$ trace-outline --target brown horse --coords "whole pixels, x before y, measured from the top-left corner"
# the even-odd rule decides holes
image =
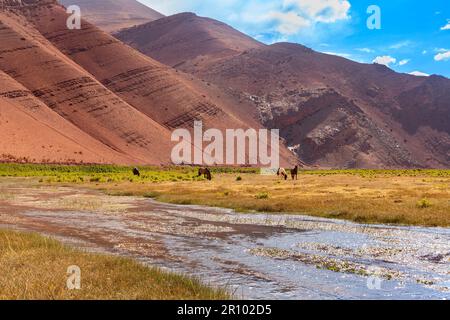
[[[212,176],[210,170],[207,168],[200,168],[198,172],[198,176],[199,178],[202,174],[206,179],[211,181],[212,180]]]
[[[133,170],[133,174],[136,176],[140,177],[140,173],[139,169],[135,167]]]
[[[285,179],[283,180],[287,180],[288,176],[285,169],[283,168],[279,168],[277,172],[277,176],[281,176],[281,177]]]
[[[298,180],[298,170],[299,168],[297,164],[294,168],[294,169],[291,170],[291,174],[292,180]]]

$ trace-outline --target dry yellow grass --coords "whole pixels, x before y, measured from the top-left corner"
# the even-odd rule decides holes
[[[54,240],[34,234],[16,232],[0,230],[0,295],[0,299],[115,299],[228,299],[228,294],[223,290],[217,290],[209,288],[192,279],[182,276],[164,272],[154,268],[149,268],[132,260],[113,256],[85,253],[65,246]],[[81,270],[81,290],[69,290],[66,284],[68,276],[67,268],[73,265],[79,266]]]
[[[161,201],[182,204],[197,204],[231,208],[241,211],[256,211],[298,213],[331,218],[346,219],[363,223],[386,223],[431,226],[450,226],[450,177],[391,175],[363,176],[342,173],[326,175],[310,174],[301,174],[298,181],[281,181],[277,177],[254,174],[218,174],[211,183],[207,181],[146,183],[129,183],[103,184],[91,187],[99,188],[111,194],[122,195],[137,195],[153,197]],[[237,182],[238,176],[243,179]]]

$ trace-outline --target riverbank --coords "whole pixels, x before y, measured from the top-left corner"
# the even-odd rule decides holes
[[[0,230],[0,269],[4,271],[0,273],[0,299],[28,300],[43,299],[59,300],[70,299],[106,299],[110,300],[125,299],[163,300],[186,299],[226,299],[230,296],[223,290],[216,290],[203,285],[198,281],[182,276],[147,267],[131,259],[99,254],[88,253],[68,247],[55,240],[32,233],[28,233]],[[68,276],[67,271],[69,266],[76,266],[80,268],[81,272],[80,290],[69,290],[67,286]]]
[[[169,168],[141,167],[141,177],[132,176],[130,167],[104,166],[63,166],[7,165],[0,165],[0,176],[16,176],[35,177],[42,184],[74,185],[96,189],[112,195],[142,196],[153,198],[159,201],[178,204],[195,204],[228,208],[243,212],[262,212],[302,214],[328,218],[343,219],[361,223],[382,223],[402,225],[433,226],[450,227],[450,170],[329,170],[301,171],[298,181],[283,181],[275,176],[266,176],[258,174],[256,169],[241,169],[223,168],[213,169],[213,181],[206,181],[202,178],[196,177],[196,169],[187,167],[180,168],[174,167]]]
[[[35,179],[23,178],[2,178],[0,182],[0,225],[18,230],[50,235],[65,244],[82,252],[92,252],[130,258],[142,264],[185,275],[217,288],[225,288],[234,297],[249,299],[439,299],[447,297],[449,292],[450,228],[405,227],[385,225],[370,225],[299,215],[260,213],[250,214],[212,207],[178,205],[158,202],[144,197],[107,195],[103,192],[84,187],[37,183]],[[129,281],[114,277],[115,270],[121,267],[111,263],[85,262],[72,255],[57,269],[49,269],[61,256],[59,250],[41,250],[33,256],[20,245],[9,249],[10,239],[0,239],[7,254],[25,259],[12,259],[7,265],[0,265],[6,271],[0,281],[8,280],[10,285],[16,285],[19,293],[27,291],[26,281],[41,279],[55,288],[50,275],[56,278],[58,286],[65,286],[67,278],[66,272],[69,265],[78,265],[81,270],[81,287],[85,288],[87,275],[95,275],[96,282],[89,283],[91,288],[99,283],[104,296],[98,293],[101,298],[108,298],[114,292],[129,293]],[[182,283],[166,281],[163,299]],[[136,286],[148,284],[149,276],[133,277],[138,282]],[[380,290],[374,290],[370,284],[374,277],[379,278]],[[14,274],[15,270],[22,270],[25,275],[21,277]],[[14,243],[23,244],[22,238]]]

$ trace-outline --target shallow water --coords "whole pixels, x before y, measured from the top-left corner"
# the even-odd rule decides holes
[[[11,196],[0,198],[0,223],[6,226],[35,231],[52,235],[74,246],[133,257],[147,263],[171,270],[197,276],[207,283],[229,288],[238,298],[255,299],[450,299],[450,228],[437,228],[398,227],[379,225],[364,225],[348,222],[302,216],[265,214],[238,214],[231,210],[193,206],[184,206],[158,203],[152,200],[132,197],[111,197],[90,191],[67,188],[44,187],[32,188],[11,183],[1,185],[0,191]]]

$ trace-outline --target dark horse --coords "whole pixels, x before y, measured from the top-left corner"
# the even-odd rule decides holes
[[[198,172],[198,177],[200,177],[202,175],[207,179],[211,181],[212,180],[212,176],[210,170],[207,168],[200,168]]]
[[[133,170],[133,174],[136,176],[140,177],[140,173],[139,169],[135,167]]]
[[[291,174],[292,180],[298,180],[298,170],[299,168],[297,164],[294,168],[294,169],[291,170]]]

